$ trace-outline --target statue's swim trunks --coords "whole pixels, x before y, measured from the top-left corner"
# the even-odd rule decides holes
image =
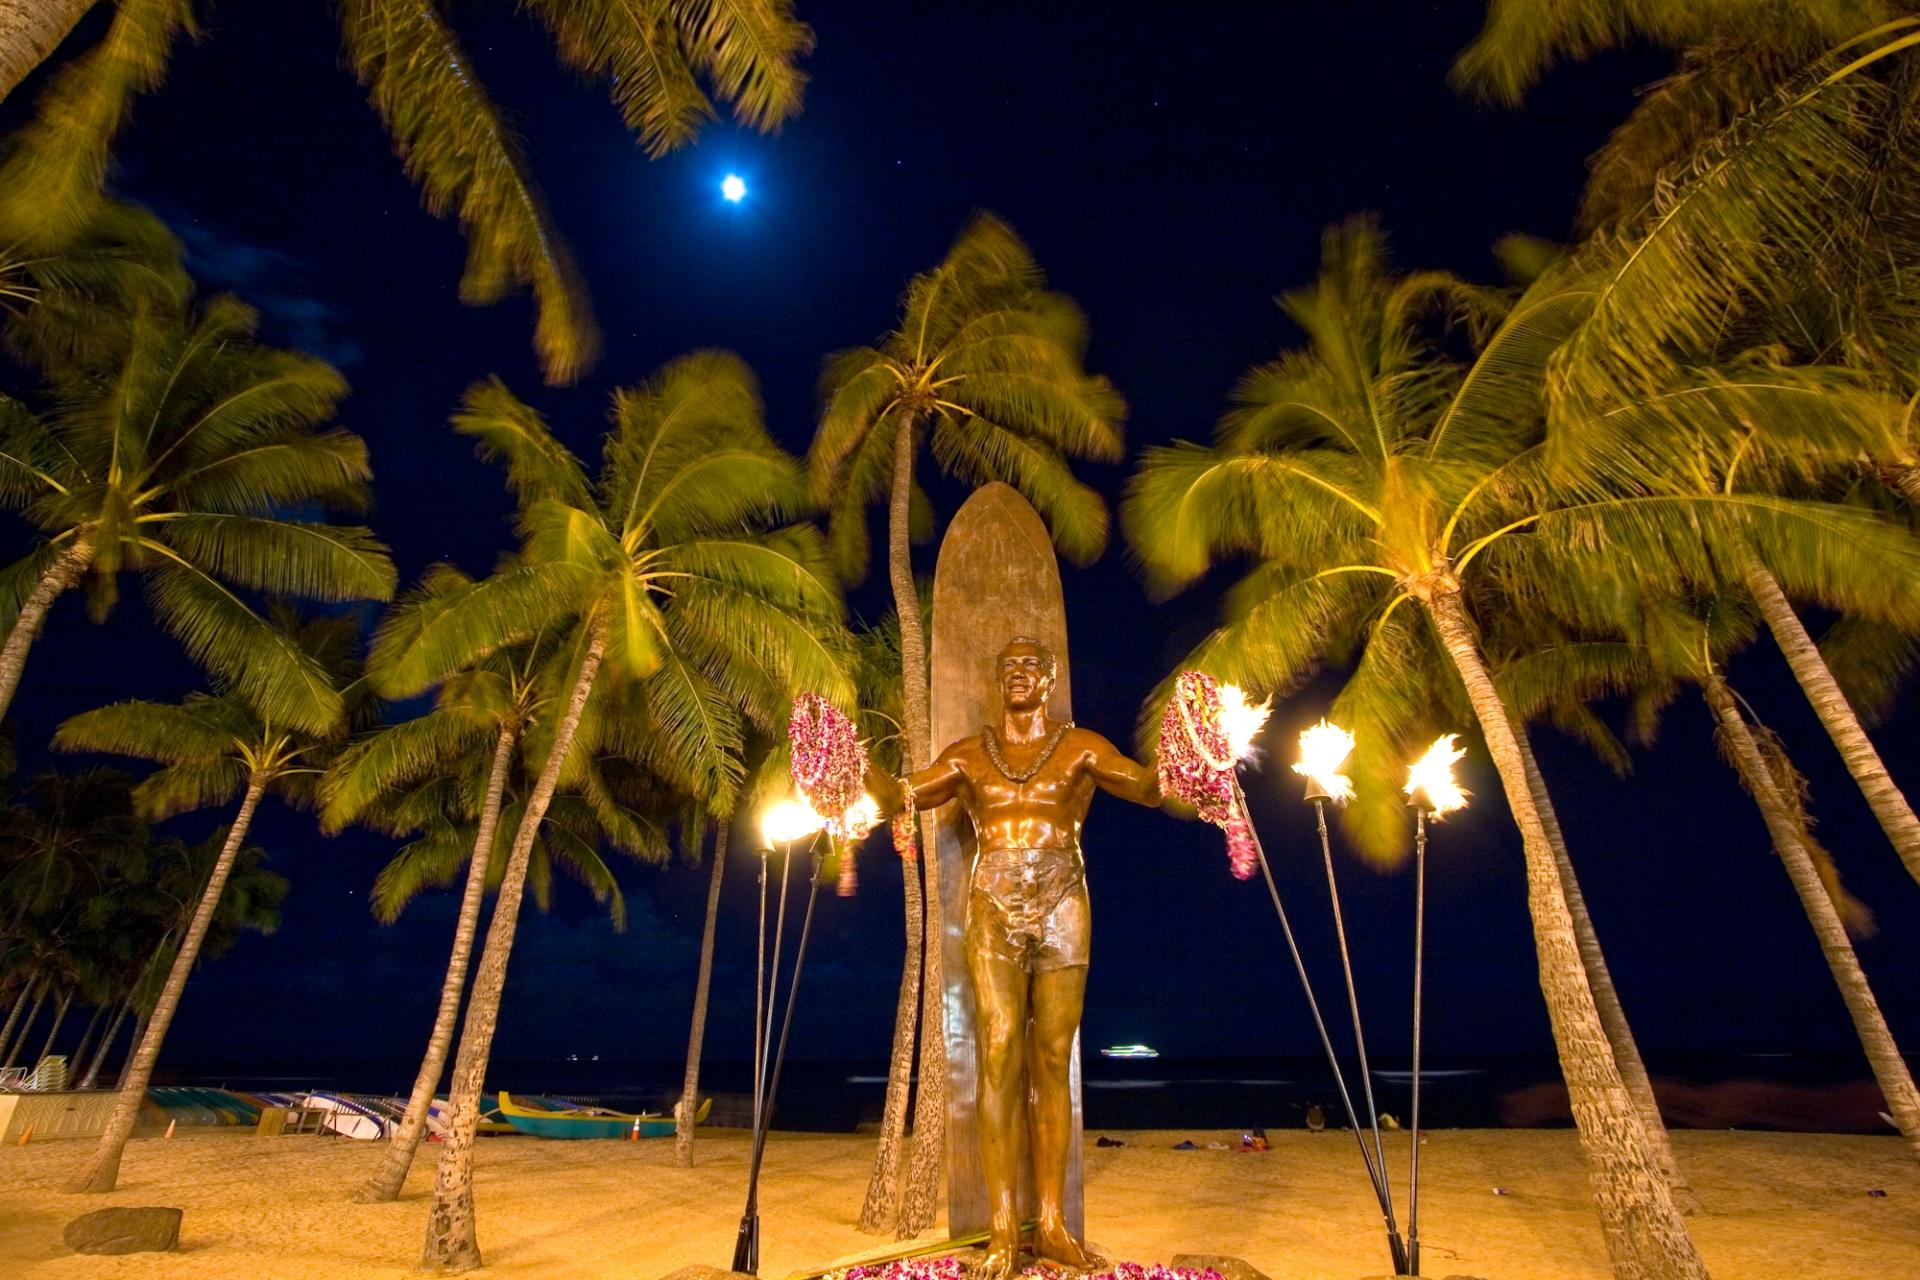
[[[1090,909],[1080,851],[1076,848],[1000,849],[979,853],[973,864],[965,930],[968,952],[1019,966],[1032,974],[1089,964]]]

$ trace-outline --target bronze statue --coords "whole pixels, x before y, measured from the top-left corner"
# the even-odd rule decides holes
[[[959,800],[975,826],[978,850],[970,873],[964,946],[975,995],[975,1028],[981,1056],[978,1092],[980,1144],[992,1213],[985,1276],[997,1280],[1012,1273],[1021,1244],[1017,1195],[1022,1126],[1028,1127],[1038,1213],[1033,1248],[1039,1258],[1071,1269],[1090,1268],[1096,1261],[1069,1229],[1062,1209],[1072,1114],[1068,1064],[1083,1008],[1090,940],[1090,917],[1080,833],[1095,788],[1142,805],[1157,806],[1162,798],[1154,770],[1125,756],[1101,735],[1045,716],[1055,674],[1055,656],[1042,644],[1022,637],[1008,644],[998,657],[996,676],[1003,707],[1001,723],[949,745],[929,767],[904,779],[919,809]],[[900,782],[869,769],[868,787],[885,813],[897,812],[905,799]]]

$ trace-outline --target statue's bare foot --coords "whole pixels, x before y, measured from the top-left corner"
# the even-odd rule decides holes
[[[1019,1250],[1019,1238],[1017,1234],[1012,1241],[990,1240],[987,1255],[973,1272],[975,1280],[1009,1280],[1016,1273]]]
[[[1073,1271],[1089,1271],[1101,1266],[1104,1260],[1091,1253],[1067,1230],[1063,1222],[1043,1222],[1036,1225],[1034,1248],[1040,1261],[1060,1268]]]

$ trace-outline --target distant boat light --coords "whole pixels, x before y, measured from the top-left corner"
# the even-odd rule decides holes
[[[721,184],[721,193],[724,199],[731,203],[740,203],[747,194],[747,185],[744,179],[737,174],[729,173],[724,178]]]
[[[1153,1059],[1159,1056],[1158,1051],[1144,1044],[1132,1044],[1108,1047],[1100,1050],[1101,1056],[1116,1059]]]

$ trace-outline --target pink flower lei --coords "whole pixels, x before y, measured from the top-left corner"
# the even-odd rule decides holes
[[[1201,818],[1225,830],[1230,866],[1236,878],[1248,879],[1257,863],[1252,835],[1235,794],[1233,753],[1222,724],[1220,691],[1214,678],[1202,672],[1190,670],[1180,673],[1163,715],[1157,768],[1161,789],[1192,806]]]
[[[789,729],[792,750],[791,774],[795,784],[834,834],[846,835],[847,814],[862,794],[867,757],[851,720],[819,694],[803,694],[794,701]]]
[[[881,1264],[859,1265],[828,1274],[828,1280],[969,1280],[973,1272],[959,1256],[905,1259]],[[1043,1263],[1028,1266],[1020,1274],[1027,1277],[1039,1278],[1072,1275],[1079,1280],[1222,1280],[1221,1273],[1212,1268],[1199,1269],[1162,1265],[1118,1262],[1105,1265],[1092,1274],[1062,1272]]]

